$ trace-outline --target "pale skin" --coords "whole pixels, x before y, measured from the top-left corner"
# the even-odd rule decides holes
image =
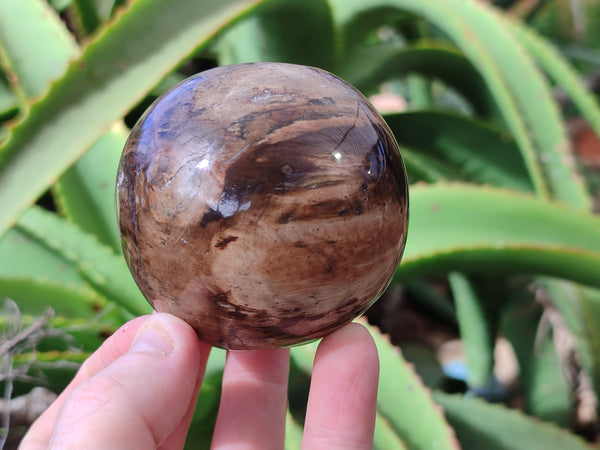
[[[179,449],[183,447],[211,346],[198,340],[194,331],[183,321],[168,314],[161,313],[136,318],[118,330],[84,363],[73,380],[53,404],[30,428],[19,448],[25,450],[53,448],[120,449]],[[368,331],[360,324],[353,323],[324,338],[319,345],[313,368],[302,446],[306,449],[371,449],[373,440],[379,363],[375,345]],[[289,349],[263,351],[228,351],[224,372],[221,401],[212,442],[212,449],[284,449],[284,443],[289,363]]]

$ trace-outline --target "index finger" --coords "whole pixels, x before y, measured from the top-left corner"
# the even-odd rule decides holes
[[[202,374],[210,347],[200,342],[192,329],[181,320],[167,314],[160,314],[136,318],[119,329],[84,363],[73,380],[57,400],[32,426],[21,443],[21,448],[46,448],[51,439],[75,439],[84,442],[101,444],[107,437],[119,435],[119,426],[127,426],[127,421],[112,421],[102,417],[104,411],[109,411],[114,419],[125,410],[141,415],[152,433],[168,435],[169,429],[158,433],[155,429],[152,411],[159,408],[163,418],[158,421],[164,424],[170,415],[186,415],[177,420],[187,420],[188,405],[196,399],[189,390],[196,390],[193,385]],[[160,331],[171,337],[174,346],[172,352],[156,352],[146,347],[140,348],[140,332],[149,329]],[[112,423],[112,432],[94,436],[100,422],[105,425]],[[172,406],[167,409],[157,406],[167,401]],[[158,408],[143,407],[149,402]],[[173,398],[178,399],[180,404],[174,405]],[[67,422],[78,426],[66,426]],[[187,429],[178,431],[184,435]]]

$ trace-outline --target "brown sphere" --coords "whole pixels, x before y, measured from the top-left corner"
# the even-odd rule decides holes
[[[218,67],[185,80],[158,99],[134,127],[124,149],[118,172],[117,193],[122,243],[127,262],[139,288],[156,310],[171,313],[187,321],[205,342],[230,349],[264,349],[292,345],[322,337],[358,317],[382,294],[398,265],[406,241],[408,202],[406,174],[395,140],[381,117],[359,91],[330,73],[312,67],[275,63],[257,63]]]

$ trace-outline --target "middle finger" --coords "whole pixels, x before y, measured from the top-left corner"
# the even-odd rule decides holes
[[[278,349],[276,350],[236,351],[228,351],[223,378],[221,400],[211,448],[224,448],[243,444],[262,449],[283,449],[285,434],[285,414],[287,406],[287,387],[289,367],[289,349]]]

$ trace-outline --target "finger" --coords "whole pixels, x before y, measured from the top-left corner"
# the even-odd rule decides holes
[[[52,448],[120,449],[155,448],[167,440],[183,442],[191,414],[189,412],[195,403],[198,380],[202,375],[210,347],[200,342],[191,328],[181,320],[167,314],[155,314],[141,324],[132,340],[128,351],[101,370],[76,386],[68,393],[58,414],[54,430],[48,446]],[[91,370],[104,359],[100,357],[90,362]],[[180,435],[173,436],[174,431]]]
[[[90,356],[82,365],[74,378],[47,410],[32,424],[22,442],[20,448],[32,449],[37,448],[46,449],[56,422],[56,417],[66,398],[73,389],[113,362],[128,350],[137,331],[150,316],[140,316],[123,325],[104,342],[99,349]]]
[[[287,386],[289,367],[289,350],[285,349],[263,351],[228,351],[223,378],[221,399],[212,444],[212,449],[241,448],[280,449],[284,447],[285,427],[285,416],[287,405]]]
[[[187,435],[196,407],[199,391],[201,386],[204,373],[204,368],[203,366],[201,372],[197,378],[195,389],[189,404],[188,408],[179,424],[161,445],[161,449],[183,449],[186,441]]]
[[[333,448],[354,449],[372,449],[375,420],[377,389],[379,370],[379,361],[374,341],[364,326],[356,323],[352,323],[323,339],[318,348],[315,359],[307,408],[302,448],[311,449],[329,449]]]
[[[55,430],[49,445],[56,448],[82,448],[80,444],[85,443],[85,448],[117,448],[137,449],[156,448],[169,438],[174,439],[171,434],[176,430],[183,434],[176,439],[183,442],[186,429],[181,430],[180,424],[189,418],[189,411],[195,403],[198,380],[202,375],[210,347],[200,343],[192,329],[182,321],[167,314],[157,314],[143,324],[132,341],[129,351],[104,369],[74,389],[66,400],[58,416]]]

